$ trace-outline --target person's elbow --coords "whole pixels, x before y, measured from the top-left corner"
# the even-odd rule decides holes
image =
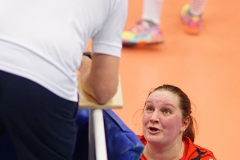
[[[100,104],[105,104],[116,94],[118,85],[118,71],[119,61],[119,57],[109,56],[111,55],[102,54],[98,53],[100,54],[93,54],[92,60],[92,64],[91,69],[88,80],[87,82],[90,88],[92,89],[95,100]]]
[[[95,91],[95,95],[94,97],[98,104],[103,105],[105,104],[113,98],[117,91],[117,87],[113,87],[109,89],[104,88],[100,89],[98,89]]]

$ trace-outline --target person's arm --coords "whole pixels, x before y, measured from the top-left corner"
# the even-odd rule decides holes
[[[99,54],[92,54],[92,60],[88,57],[87,56],[83,56],[81,65],[79,69],[80,73],[80,82],[83,90],[89,94],[100,104],[104,104],[114,96],[117,91],[118,81],[118,75],[119,59],[118,57],[97,53]]]
[[[128,0],[115,0],[107,5],[108,9],[108,13],[106,13],[104,21],[99,29],[96,33],[92,35],[92,51],[96,53],[92,53],[92,64],[91,59],[84,55],[80,69],[80,82],[83,90],[89,94],[100,104],[104,104],[110,100],[114,96],[117,91],[118,83],[118,73],[119,63],[121,55],[122,43],[121,37],[126,20],[127,16],[127,8]],[[105,8],[102,6],[104,8],[99,8],[105,12]]]

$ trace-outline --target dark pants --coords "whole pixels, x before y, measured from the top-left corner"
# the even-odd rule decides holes
[[[15,75],[4,72],[0,70],[0,134],[6,130],[10,133],[19,160],[70,160],[74,151],[77,131],[76,118],[76,114],[79,103],[66,100],[56,95],[40,85],[29,80]],[[58,85],[64,85],[63,83]]]

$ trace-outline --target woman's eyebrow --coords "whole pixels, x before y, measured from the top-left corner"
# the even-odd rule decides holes
[[[175,108],[175,105],[173,103],[166,101],[168,102],[164,101],[166,102],[162,102],[165,104],[172,107],[173,108]]]

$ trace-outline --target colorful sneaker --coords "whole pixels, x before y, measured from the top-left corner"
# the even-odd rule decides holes
[[[186,32],[191,34],[195,34],[199,33],[201,28],[202,22],[202,18],[201,14],[200,16],[194,16],[189,13],[190,7],[190,5],[189,4],[185,4],[182,9],[181,12],[181,19],[184,25],[184,27]]]
[[[143,20],[139,20],[136,25],[127,31],[124,31],[122,35],[122,40],[123,46],[131,46],[136,45],[154,44],[158,44],[163,42],[162,37],[162,33],[161,29],[157,26],[149,27],[145,27],[144,22]]]

